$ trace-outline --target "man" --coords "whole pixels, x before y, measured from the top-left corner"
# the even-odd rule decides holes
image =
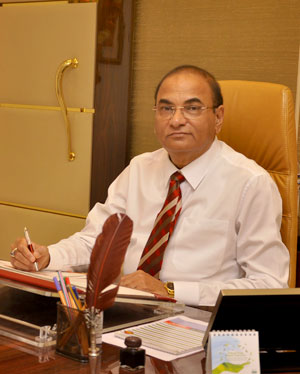
[[[34,257],[27,249],[24,239],[15,242],[11,248],[18,248],[13,252],[12,265],[20,269],[34,270],[33,262],[37,259],[39,268],[66,269],[76,265],[87,264],[96,237],[101,231],[102,226],[107,217],[116,212],[126,213],[134,222],[133,235],[125,257],[122,285],[164,295],[173,295],[178,300],[190,305],[214,305],[220,289],[237,288],[276,288],[287,287],[289,268],[289,254],[280,237],[281,211],[281,199],[275,184],[267,172],[251,160],[236,152],[215,137],[221,130],[224,113],[223,101],[219,85],[211,74],[195,66],[180,66],[168,73],[159,84],[155,96],[155,133],[163,148],[151,153],[146,153],[133,158],[130,164],[110,186],[105,204],[97,203],[88,215],[85,228],[80,232],[47,248],[35,244]],[[165,225],[162,214],[170,216],[165,231],[162,235],[160,231]],[[172,183],[172,202],[168,201]],[[172,176],[176,171],[178,179],[174,181]],[[167,196],[164,212],[160,212]],[[157,237],[153,248],[152,235]],[[158,267],[152,272],[152,262]],[[158,214],[159,224],[154,224]],[[170,205],[174,211],[169,213]]]

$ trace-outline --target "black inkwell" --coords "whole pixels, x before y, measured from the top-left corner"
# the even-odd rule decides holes
[[[144,373],[145,361],[145,350],[140,348],[143,341],[138,337],[134,336],[126,337],[125,341],[126,348],[120,348],[120,373],[133,373],[135,374],[140,373]]]

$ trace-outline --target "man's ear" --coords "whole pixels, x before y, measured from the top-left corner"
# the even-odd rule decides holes
[[[221,130],[224,118],[224,107],[225,106],[221,105],[215,109],[215,116],[216,122],[215,126],[216,134],[218,134]]]

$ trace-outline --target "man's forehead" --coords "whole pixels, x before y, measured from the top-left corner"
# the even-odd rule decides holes
[[[184,71],[175,73],[165,79],[162,83],[157,96],[158,101],[162,99],[167,99],[171,96],[176,96],[181,97],[185,100],[189,100],[192,98],[196,98],[201,99],[208,96],[212,99],[212,94],[210,86],[205,77],[197,73],[189,71]]]

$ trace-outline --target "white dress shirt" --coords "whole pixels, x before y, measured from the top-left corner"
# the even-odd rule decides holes
[[[289,271],[289,253],[281,240],[280,231],[282,208],[281,198],[275,183],[265,170],[221,141],[215,140],[207,152],[180,170],[186,180],[181,183],[182,197],[182,209],[174,231],[166,248],[160,275],[161,281],[173,281],[177,300],[190,305],[214,305],[221,289],[240,288],[278,288],[287,287]],[[157,215],[166,199],[170,177],[177,169],[169,159],[168,154],[163,148],[151,153],[146,153],[133,158],[130,164],[111,185],[108,191],[108,198],[104,204],[97,203],[87,217],[86,225],[82,231],[49,247],[51,259],[48,269],[68,269],[73,266],[87,264],[97,235],[101,232],[104,221],[112,214],[118,212],[126,213],[133,221],[134,227],[131,241],[126,254],[123,270],[125,274],[135,271]]]

